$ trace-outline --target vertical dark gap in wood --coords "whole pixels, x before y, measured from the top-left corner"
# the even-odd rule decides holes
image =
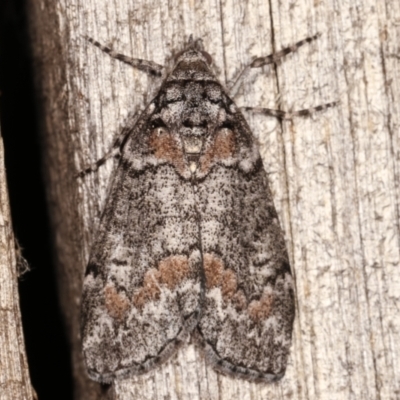
[[[31,268],[21,279],[19,284],[22,319],[31,379],[40,400],[51,399],[72,399],[72,384],[70,354],[58,301],[46,202],[42,171],[37,118],[35,102],[30,46],[25,11],[25,0],[4,0],[0,6],[0,116],[5,149],[6,168],[14,231],[23,249],[23,253]]]

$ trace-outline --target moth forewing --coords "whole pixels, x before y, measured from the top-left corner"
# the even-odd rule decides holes
[[[250,380],[269,382],[281,378],[285,371],[290,348],[294,313],[294,294],[285,242],[255,139],[244,117],[210,69],[211,57],[204,50],[201,40],[190,40],[188,46],[176,57],[174,68],[167,72],[158,92],[142,114],[119,143],[121,156],[92,249],[83,287],[82,316],[83,350],[89,374],[95,380],[107,382],[117,378],[144,373],[165,361],[192,335],[203,350],[207,361],[216,369],[227,374]],[[91,42],[112,56],[153,75],[163,68],[155,63],[122,56],[92,40]],[[259,58],[256,64],[249,64],[248,68],[255,68],[275,61],[289,51],[284,49],[274,57]],[[260,109],[270,116],[286,117],[283,111]],[[293,51],[314,37],[297,43],[289,50]]]

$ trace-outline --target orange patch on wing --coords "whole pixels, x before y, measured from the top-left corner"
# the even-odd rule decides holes
[[[235,273],[230,269],[228,269],[223,272],[221,289],[223,297],[226,298],[230,299],[233,297],[237,290],[237,277]]]
[[[148,271],[145,274],[142,288],[134,295],[133,300],[133,304],[138,308],[142,308],[146,302],[153,301],[158,299],[161,291],[159,285],[160,272],[157,269],[153,268]]]
[[[179,256],[171,256],[164,259],[160,261],[159,265],[160,277],[160,282],[165,284],[169,289],[174,289],[178,285],[188,276],[189,272],[189,265],[187,256],[177,255]]]
[[[133,303],[136,307],[141,309],[148,302],[158,300],[161,292],[161,288],[163,285],[172,290],[176,288],[180,283],[186,279],[190,272],[188,259],[187,256],[179,255],[175,256],[170,256],[160,261],[158,265],[158,269],[153,268],[146,272],[144,279],[142,288],[133,296]]]
[[[152,132],[149,138],[149,145],[152,150],[155,157],[161,160],[170,162],[181,173],[183,173],[185,166],[185,160],[182,149],[180,148],[179,144],[167,129],[161,128],[155,128]]]
[[[232,157],[234,157],[236,150],[235,135],[233,131],[227,128],[222,128],[217,131],[215,135],[214,142],[210,144],[204,155],[201,157],[200,162],[201,170],[203,173],[208,172],[213,163],[219,160],[223,160]]]
[[[225,269],[223,261],[219,258],[211,254],[206,253],[203,258],[204,262],[204,268],[206,280],[206,284],[207,288],[220,287],[225,300],[232,298],[237,290],[237,278],[235,273],[230,269]]]
[[[271,313],[274,303],[274,295],[265,289],[260,299],[251,301],[250,305],[242,289],[238,289],[238,283],[237,274],[232,270],[225,267],[223,260],[212,254],[206,253],[203,257],[205,277],[206,277],[206,288],[211,289],[217,287],[221,290],[222,296],[225,302],[229,301],[238,311],[243,311],[247,309],[250,318],[256,322],[260,322],[268,318]]]
[[[265,290],[263,294],[259,300],[255,300],[250,303],[248,307],[248,311],[250,316],[254,321],[259,322],[268,318],[271,313],[274,303],[274,298],[273,294]]]
[[[105,306],[110,316],[118,320],[122,320],[129,307],[129,302],[127,298],[123,295],[119,294],[116,289],[113,285],[107,285],[104,290],[105,302]]]
[[[212,288],[221,285],[222,275],[224,268],[223,261],[211,254],[204,254],[203,260],[204,262],[204,268],[206,280],[206,284],[208,288]]]
[[[235,137],[233,131],[227,128],[222,129],[218,130],[214,143],[213,147],[213,151],[218,158],[219,159],[225,159],[234,156],[236,150]]]

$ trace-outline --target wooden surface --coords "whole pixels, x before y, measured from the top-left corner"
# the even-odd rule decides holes
[[[400,399],[400,284],[399,265],[400,231],[399,227],[400,5],[399,0],[332,1],[238,1],[126,1],[30,0],[29,11],[36,64],[38,93],[42,96],[42,111],[48,193],[58,254],[60,293],[72,345],[77,399],[105,398],[107,392],[115,399],[305,399],[336,399],[373,400]],[[105,154],[129,113],[143,108],[157,86],[142,73],[114,60],[85,41],[82,35],[88,35],[127,55],[153,60],[162,64],[182,48],[189,35],[203,38],[206,49],[213,56],[216,74],[222,82],[229,82],[252,57],[271,53],[317,32],[323,34],[316,42],[287,57],[283,64],[251,73],[236,100],[238,105],[300,110],[340,99],[337,107],[313,116],[282,122],[260,115],[246,115],[249,123],[260,143],[276,204],[287,239],[297,293],[297,310],[291,355],[286,375],[281,382],[271,385],[255,384],[223,377],[204,365],[202,357],[194,347],[186,347],[172,360],[157,371],[131,381],[117,382],[110,388],[101,388],[85,378],[79,342],[79,304],[83,272],[104,201],[114,162],[110,161],[98,172],[80,180],[74,178],[75,172]]]
[[[4,153],[3,142],[0,133],[0,400],[30,400],[34,399],[34,391],[31,385],[23,335],[19,303],[16,249],[9,206],[9,202],[4,165]]]

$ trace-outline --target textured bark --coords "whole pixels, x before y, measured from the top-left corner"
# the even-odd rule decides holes
[[[125,1],[31,0],[29,11],[39,93],[42,97],[43,132],[49,201],[57,247],[61,299],[72,345],[77,399],[105,398],[106,394],[115,399],[386,399],[400,399],[400,320],[398,316],[400,285],[399,265],[400,251],[399,204],[400,43],[400,4],[398,0],[334,1],[317,2],[247,1]],[[80,181],[74,177],[76,172],[105,154],[129,112],[141,109],[154,92],[151,80],[142,73],[110,58],[82,38],[88,35],[128,55],[163,63],[172,53],[180,50],[190,34],[203,38],[206,49],[213,57],[217,73],[222,82],[230,81],[253,56],[266,55],[320,31],[321,38],[291,55],[280,65],[251,73],[237,99],[237,105],[289,109],[301,109],[337,100],[342,101],[338,106],[310,117],[281,122],[261,115],[247,115],[250,126],[259,140],[281,222],[286,235],[297,292],[297,312],[292,350],[287,373],[281,382],[271,385],[255,384],[223,377],[207,367],[196,348],[188,346],[162,368],[139,378],[117,382],[110,388],[102,388],[86,378],[80,350],[79,303],[83,273],[105,198],[113,161]]]
[[[2,139],[0,135],[0,400],[30,400],[35,398],[34,390],[31,385],[23,335],[19,303],[18,286],[17,259],[15,241],[13,234],[5,172],[4,167],[4,152]]]

